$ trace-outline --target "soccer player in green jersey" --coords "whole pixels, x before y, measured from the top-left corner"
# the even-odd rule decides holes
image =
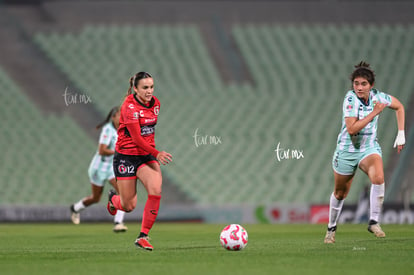
[[[79,200],[79,201],[70,206],[71,214],[71,219],[74,224],[80,224],[80,212],[91,205],[99,202],[106,182],[108,181],[117,191],[118,189],[117,184],[112,165],[115,151],[115,145],[118,137],[117,132],[119,125],[120,111],[120,107],[116,106],[110,110],[105,120],[96,126],[97,130],[102,128],[100,135],[98,149],[91,161],[88,171],[88,173],[91,185],[92,194]],[[113,232],[123,232],[127,231],[127,227],[123,223],[125,212],[119,210],[117,214],[114,218],[114,224]]]
[[[373,88],[375,80],[375,75],[369,64],[361,61],[355,68],[350,78],[352,82],[353,90],[347,92],[343,104],[343,109],[342,128],[337,140],[337,145],[332,162],[334,173],[334,191],[331,195],[330,199],[329,218],[328,229],[325,236],[324,243],[334,243],[338,219],[342,209],[343,203],[349,192],[357,167],[367,174],[371,182],[370,199],[370,218],[368,227],[368,231],[372,233],[377,237],[382,238],[386,236],[379,224],[379,219],[383,203],[385,190],[383,165],[381,148],[377,140],[377,126],[379,114],[387,107],[395,110],[397,119],[398,133],[394,143],[394,148],[397,147],[398,153],[402,150],[405,143],[405,136],[404,132],[405,120],[405,112],[402,103],[396,98]]]

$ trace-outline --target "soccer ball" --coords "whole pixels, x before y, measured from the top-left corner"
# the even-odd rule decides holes
[[[220,242],[223,248],[234,251],[236,250],[240,250],[244,249],[247,245],[248,241],[248,234],[247,232],[241,225],[237,224],[230,224],[225,227],[221,232],[220,237]]]

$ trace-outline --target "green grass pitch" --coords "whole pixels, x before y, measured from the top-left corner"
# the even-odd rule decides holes
[[[227,251],[220,247],[219,234],[225,224],[171,223],[156,223],[151,232],[152,243],[155,247],[153,252],[140,250],[133,245],[140,224],[128,222],[129,232],[116,234],[112,232],[112,223],[88,223],[77,225],[67,223],[49,224],[0,224],[0,274],[149,274],[289,274],[412,274],[414,267],[414,225],[384,225],[383,228],[387,235],[386,239],[377,239],[366,230],[366,225],[339,225],[335,244],[323,244],[326,225],[243,225],[249,233],[249,243],[244,251]]]

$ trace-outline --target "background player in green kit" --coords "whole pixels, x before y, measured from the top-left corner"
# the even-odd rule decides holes
[[[91,183],[92,193],[91,195],[82,199],[70,207],[72,213],[71,218],[74,224],[80,224],[80,216],[79,212],[91,205],[99,202],[104,188],[105,181],[109,181],[112,186],[118,191],[117,183],[115,177],[113,169],[113,159],[116,141],[117,141],[117,130],[119,126],[120,110],[118,106],[111,109],[105,120],[96,127],[98,129],[102,128],[99,140],[98,150],[95,154],[90,164],[88,171],[89,178]],[[123,222],[125,211],[118,211],[114,218],[115,225],[113,229],[114,232],[125,232],[127,229]]]
[[[405,123],[405,113],[404,108],[400,101],[392,96],[374,89],[375,75],[369,64],[360,61],[351,75],[353,90],[347,92],[343,104],[343,109],[342,128],[337,140],[337,145],[332,162],[333,166],[335,187],[330,199],[329,218],[328,229],[325,236],[324,243],[334,243],[338,218],[341,212],[344,200],[349,192],[357,167],[367,174],[371,182],[370,199],[370,218],[368,227],[368,231],[372,233],[377,237],[385,237],[385,234],[379,225],[379,218],[382,208],[385,190],[383,166],[381,149],[377,140],[377,130],[378,116],[386,106],[396,111],[398,133],[393,147],[397,147],[398,153],[402,150],[405,143],[404,127]]]

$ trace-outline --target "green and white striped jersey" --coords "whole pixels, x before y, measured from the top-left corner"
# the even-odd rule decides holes
[[[117,139],[117,131],[114,126],[112,122],[109,122],[104,125],[101,132],[99,140],[99,144],[104,144],[108,146],[108,149],[115,150],[115,146]],[[90,164],[90,168],[94,169],[94,170],[102,172],[106,172],[113,169],[113,155],[105,156],[101,156],[97,150]]]
[[[359,120],[362,119],[372,112],[376,103],[380,102],[389,106],[392,100],[390,95],[379,91],[375,89],[370,89],[369,99],[367,103],[357,97],[357,96],[353,90],[347,92],[343,104],[343,111],[341,132],[338,136],[337,143],[337,150],[348,152],[363,152],[368,149],[378,145],[377,138],[377,133],[378,115],[359,132],[352,136],[348,133],[345,122],[345,117],[357,117]]]

